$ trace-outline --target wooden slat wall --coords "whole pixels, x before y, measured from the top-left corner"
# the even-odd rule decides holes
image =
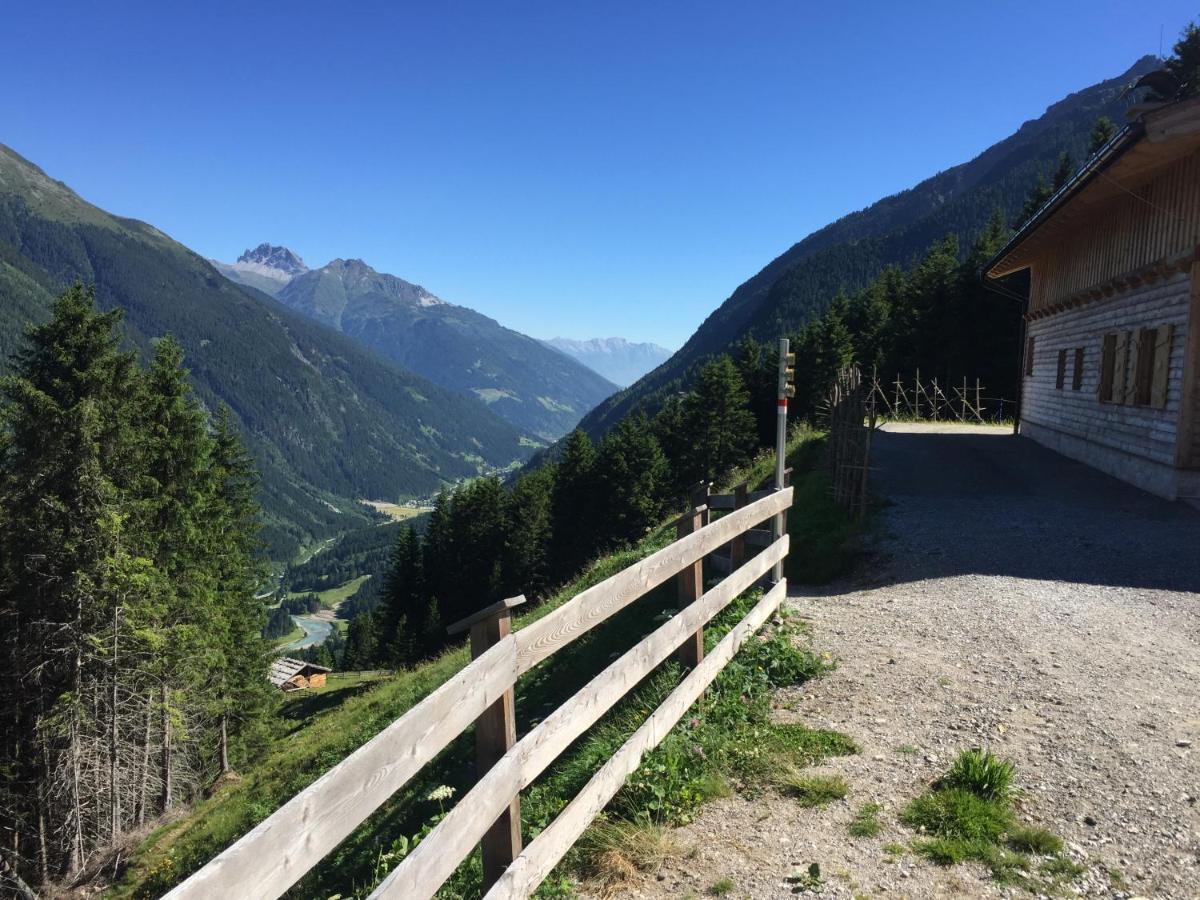
[[[1029,335],[1036,338],[1034,376],[1024,379],[1022,419],[1171,466],[1175,462],[1177,429],[1185,355],[1185,342],[1177,338],[1188,316],[1190,278],[1183,274],[1112,298],[1029,323]],[[1136,406],[1099,402],[1101,344],[1106,334],[1132,332],[1127,365],[1133,365],[1139,328],[1175,325],[1167,373],[1166,407]],[[1059,351],[1079,347],[1084,349],[1083,383],[1080,391],[1055,390]],[[1120,391],[1123,381],[1119,373],[1114,379],[1114,392]],[[1118,349],[1118,366],[1122,355]]]
[[[1063,301],[1075,293],[1164,259],[1173,259],[1191,252],[1200,242],[1200,153],[1196,153],[1175,164],[1146,184],[1134,188],[1135,197],[1125,192],[1114,200],[1104,215],[1089,217],[1088,224],[1055,244],[1053,252],[1037,259],[1032,266],[1030,311],[1034,312]]]

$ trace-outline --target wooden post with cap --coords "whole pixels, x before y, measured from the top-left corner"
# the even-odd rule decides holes
[[[514,689],[510,686],[501,697],[484,711],[476,721],[476,774],[480,778],[497,763],[516,742],[515,701]],[[507,807],[485,833],[481,841],[484,890],[497,882],[508,866],[520,853],[522,848],[519,794],[513,797]],[[450,625],[447,629],[448,634],[455,635],[469,630],[471,657],[476,659],[511,633],[511,610],[527,601],[524,594],[495,603],[472,615]]]

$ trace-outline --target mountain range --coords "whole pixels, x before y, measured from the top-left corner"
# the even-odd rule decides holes
[[[592,411],[579,426],[596,438],[636,407],[654,411],[665,397],[686,387],[706,360],[730,348],[745,335],[768,341],[793,331],[822,311],[839,291],[851,292],[861,289],[887,265],[909,266],[936,241],[951,233],[957,236],[963,255],[997,208],[1012,222],[1038,178],[1050,175],[1064,150],[1079,164],[1087,156],[1090,134],[1099,116],[1123,121],[1122,90],[1140,76],[1162,66],[1157,56],[1145,56],[1119,76],[1073,93],[966,163],[945,170],[908,189],[841,218],[798,241],[745,282],[704,321],[679,351],[663,364]]]
[[[210,409],[223,402],[230,407],[260,470],[267,542],[273,559],[287,559],[301,545],[369,519],[358,498],[390,500],[427,495],[448,483],[519,462],[538,444],[480,402],[394,365],[352,339],[282,304],[257,288],[235,285],[201,257],[145,222],[115,216],[90,204],[7,147],[0,145],[0,373],[19,344],[26,322],[45,320],[53,298],[74,280],[93,285],[101,308],[122,307],[127,344],[147,356],[155,339],[169,332],[182,344],[197,396]]]
[[[481,400],[495,413],[519,429],[551,442],[573,428],[584,414],[618,390],[618,386],[584,364],[471,309],[446,302],[419,285],[374,269],[359,259],[336,259],[321,268],[310,270],[296,254],[284,247],[263,244],[242,254],[235,264],[214,263],[218,270],[235,282],[269,292],[282,304],[344,334],[383,357],[450,390]]]
[[[578,340],[560,337],[542,341],[547,345],[571,357],[620,387],[626,387],[659,365],[671,356],[671,351],[654,343],[635,343],[619,337]]]

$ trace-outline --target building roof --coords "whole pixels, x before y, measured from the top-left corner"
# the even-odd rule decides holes
[[[322,672],[328,673],[332,669],[290,657],[283,657],[273,661],[267,678],[273,685],[280,687],[289,681],[298,674]]]
[[[983,268],[989,278],[998,278],[1028,267],[1063,231],[1085,221],[1113,197],[1132,192],[1164,168],[1200,148],[1200,96],[1151,109],[1119,132],[1087,161],[1081,169],[1034,214]]]

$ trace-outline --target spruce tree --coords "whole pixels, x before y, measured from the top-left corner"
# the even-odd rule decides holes
[[[1117,128],[1114,122],[1107,116],[1101,116],[1097,120],[1090,135],[1089,144],[1089,156],[1094,155],[1116,134]]]
[[[704,480],[711,481],[719,479],[732,469],[747,462],[755,445],[756,425],[749,407],[749,395],[730,357],[723,353],[702,367],[693,392],[685,399],[685,421],[693,442],[694,471]]]
[[[668,480],[668,463],[644,414],[639,411],[623,419],[601,443],[598,449],[595,467],[598,482],[604,486],[603,502],[599,505],[600,549],[638,540],[652,524],[656,524],[663,512]]]
[[[595,481],[595,450],[588,436],[579,429],[566,438],[561,456],[556,467],[554,488],[551,498],[551,518],[553,570],[558,578],[565,578],[575,573],[594,553],[598,490]]]

